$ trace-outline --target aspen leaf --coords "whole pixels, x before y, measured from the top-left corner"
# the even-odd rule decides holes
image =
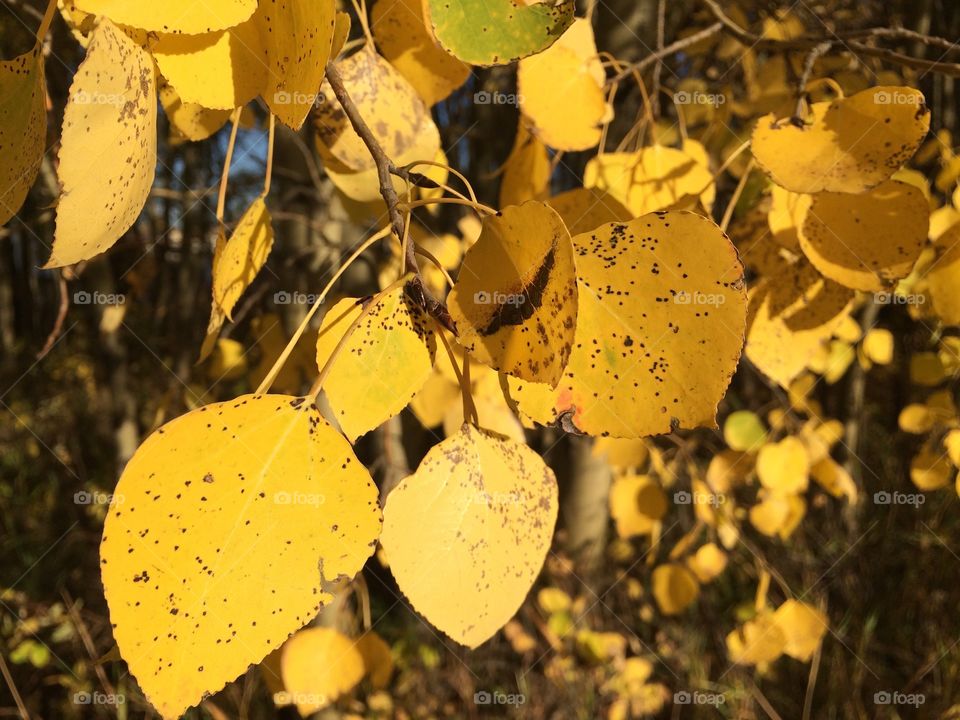
[[[615,478],[611,486],[609,499],[610,513],[615,523],[618,536],[624,539],[651,533],[667,511],[667,497],[659,484],[648,476],[626,475]]]
[[[369,677],[371,685],[376,689],[383,689],[388,685],[394,668],[394,664],[390,647],[376,632],[370,630],[355,640],[355,646],[362,656],[365,674]]]
[[[232,235],[215,255],[213,266],[213,297],[228,319],[232,319],[232,311],[242,294],[249,286],[265,263],[273,245],[274,237],[269,213],[262,195],[253,202],[240,219]]]
[[[724,422],[723,430],[724,440],[731,449],[737,451],[756,451],[765,443],[767,434],[762,420],[754,413],[747,410],[732,412]]]
[[[829,627],[827,618],[820,610],[808,604],[791,599],[786,601],[773,613],[772,621],[781,631],[785,639],[783,650],[784,653],[802,662],[808,662],[820,644]]]
[[[915,434],[924,434],[930,431],[933,427],[936,420],[934,414],[927,406],[918,403],[914,403],[903,408],[899,414],[898,419],[898,426],[904,432]]]
[[[364,658],[356,643],[338,630],[330,627],[311,627],[298,631],[281,648],[280,665],[285,698],[296,706],[301,715],[305,717],[329,705],[354,688],[363,677],[365,670]]]
[[[551,165],[547,150],[543,143],[530,133],[521,117],[513,147],[504,167],[499,197],[500,206],[518,205],[529,200],[538,200],[548,191],[551,172]]]
[[[758,120],[752,136],[752,149],[758,163],[779,186],[796,193],[818,193],[823,191],[849,193],[861,193],[888,179],[913,156],[929,129],[930,115],[921,92],[905,87],[877,86],[860,92],[848,98],[812,104],[808,118],[799,126],[787,118],[776,119],[772,113]]]
[[[336,63],[349,96],[387,154],[398,167],[420,160],[434,160],[440,147],[439,133],[427,107],[406,79],[384,59],[369,49],[365,48]],[[328,165],[337,172],[356,172],[375,168],[375,163],[362,140],[353,129],[326,79],[320,89],[324,100],[313,115],[317,133],[317,149]]]
[[[574,249],[568,232],[558,214],[543,202],[530,201],[520,206],[508,206],[495,216],[485,218],[480,238],[466,253],[457,281],[448,298],[448,308],[458,331],[458,341],[472,355],[496,370],[525,380],[556,385],[562,375],[571,351],[577,319],[577,288]]]
[[[754,665],[768,663],[777,659],[782,653],[787,641],[782,628],[773,619],[773,614],[767,609],[726,636],[726,644],[728,653],[732,662],[743,665]]]
[[[858,494],[856,485],[849,472],[830,457],[824,457],[811,466],[811,477],[829,493],[836,498],[846,497],[849,502],[855,502]]]
[[[640,468],[645,464],[650,456],[650,452],[644,440],[639,439],[599,438],[593,443],[592,455],[603,458],[612,468],[623,469]]]
[[[705,208],[711,209],[715,193],[712,175],[707,167],[690,154],[681,150],[661,145],[654,145],[632,153],[601,153],[587,163],[584,176],[584,186],[607,192],[629,209],[634,216],[667,209],[688,195],[699,196]]]
[[[172,133],[189,141],[201,141],[210,137],[226,124],[231,114],[231,110],[219,110],[209,109],[195,103],[185,103],[170,84],[161,78],[159,90],[160,101],[172,129]]]
[[[549,394],[531,384],[511,381],[511,389],[521,411],[543,425],[560,420],[564,426],[591,435],[630,438],[666,433],[677,427],[715,426],[716,408],[738,363],[745,317],[745,297],[741,266],[734,247],[714,223],[700,215],[683,211],[651,213],[626,223],[613,223],[574,237],[579,287],[579,309],[573,350],[559,385]]]
[[[436,341],[425,313],[409,299],[403,287],[398,287],[389,293],[362,319],[334,362],[323,386],[337,421],[351,442],[400,412],[423,386],[430,374],[436,351]],[[363,302],[347,297],[334,305],[324,317],[317,343],[317,366],[322,369],[344,335],[363,310]]]
[[[335,24],[330,55],[330,59],[336,59],[341,53],[349,37],[352,23],[351,18],[349,13],[337,9],[334,22]]]
[[[143,691],[164,718],[174,718],[261,660],[332,599],[324,583],[356,574],[370,555],[381,524],[376,487],[348,444],[307,399],[281,395],[247,396],[228,402],[204,406],[164,425],[141,445],[122,474],[106,519],[101,549],[101,574],[116,642]]]
[[[771,189],[771,207],[768,216],[768,224],[774,240],[781,246],[792,250],[798,248],[799,236],[799,229],[803,222],[811,201],[811,195],[793,193],[774,184]]]
[[[910,477],[915,486],[923,491],[931,491],[940,489],[948,485],[955,476],[956,470],[953,466],[947,454],[938,447],[926,444],[911,461],[910,468]]]
[[[465,424],[460,432],[431,448],[415,473],[402,481],[387,497],[381,540],[399,587],[415,608],[440,630],[464,646],[475,647],[487,640],[513,616],[526,596],[540,570],[551,541],[557,513],[557,487],[554,475],[535,452],[520,444]]]
[[[609,113],[604,90],[605,74],[599,58],[590,20],[577,18],[558,41],[542,52],[520,60],[517,73],[518,95],[522,112],[534,123],[534,134],[545,144],[558,150],[569,151],[585,150],[597,146],[601,135],[601,125]]]
[[[880,291],[909,274],[927,241],[929,213],[929,206],[920,191],[914,186],[891,179],[859,195],[825,192],[814,195],[800,231],[800,246],[811,263],[825,276],[850,288],[867,291]]]
[[[773,492],[787,494],[801,492],[807,489],[809,476],[809,460],[806,449],[800,439],[790,436],[776,443],[769,443],[760,448],[757,458],[756,467],[758,477],[762,485]]]
[[[806,504],[801,496],[772,492],[762,492],[759,503],[750,508],[749,517],[751,524],[760,532],[769,537],[778,537],[782,540],[788,539],[796,529],[806,513]]]
[[[786,388],[801,374],[824,343],[828,341],[852,308],[853,291],[821,276],[808,262],[802,260],[796,263],[780,265],[776,271],[751,290],[750,297],[745,354],[764,374]]]
[[[678,615],[696,601],[700,590],[698,582],[692,572],[681,564],[669,563],[656,567],[652,573],[652,593],[661,612],[666,615]]]
[[[560,588],[544,587],[537,594],[537,605],[548,615],[564,612],[568,612],[571,608],[573,602],[570,596]]]
[[[943,445],[951,462],[957,467],[960,467],[960,430],[955,429],[950,431],[944,436]]]
[[[522,425],[505,400],[498,373],[485,366],[476,364],[471,368],[471,392],[480,421],[480,427],[521,443],[525,443],[525,433]],[[457,397],[455,401],[448,404],[443,421],[444,434],[448,437],[457,434],[465,421],[459,385],[457,383]]]
[[[161,72],[174,88],[183,101],[212,109],[229,110],[244,105],[260,93],[267,79],[266,53],[256,21],[251,19],[229,29],[200,35],[161,34],[150,49]]]
[[[192,34],[196,35],[224,29],[237,25],[249,18],[257,8],[257,0],[205,0],[201,3],[194,0],[166,0],[159,2],[120,0],[74,0],[75,9],[94,15],[106,16],[116,23],[155,32]]]
[[[544,201],[560,215],[572,236],[590,232],[601,225],[613,222],[627,222],[633,218],[631,212],[619,201],[610,195],[599,190],[587,188],[577,188],[552,197]]]
[[[436,43],[427,28],[422,0],[377,0],[371,12],[371,24],[374,38],[383,55],[408,81],[427,105],[431,106],[443,100],[464,83],[470,75],[469,66],[452,56]]]
[[[960,284],[960,222],[945,232],[937,242],[937,258],[923,274],[934,311],[946,325],[960,325],[960,293],[956,292]]]
[[[727,565],[727,556],[715,543],[707,543],[699,548],[687,561],[687,565],[700,583],[710,583],[723,572]]]
[[[875,328],[868,331],[862,342],[862,348],[865,356],[872,362],[878,365],[887,365],[891,363],[893,359],[894,347],[894,339],[892,333],[886,329]]]
[[[336,22],[335,0],[261,0],[258,12],[255,16],[265,45],[267,69],[262,95],[267,105],[280,121],[298,131],[317,100],[317,92],[323,80],[326,63],[330,57]]]
[[[11,60],[0,60],[0,226],[6,224],[20,208],[39,171],[46,144],[47,119],[46,114],[46,98],[42,46],[38,43],[32,50]]]
[[[63,192],[57,209],[56,228],[52,254],[45,268],[60,267],[94,257],[111,247],[136,221],[148,197],[154,177],[156,161],[156,97],[154,64],[149,55],[111,22],[103,18],[93,32],[88,51],[73,80],[64,117],[58,172]]]
[[[556,41],[573,21],[575,3],[571,0],[564,0],[556,5],[544,2],[524,4],[509,0],[425,0],[428,18],[434,35],[444,49],[467,64],[484,66],[505,65],[546,49]]]

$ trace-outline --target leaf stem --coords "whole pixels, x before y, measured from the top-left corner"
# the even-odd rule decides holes
[[[233,112],[231,116],[232,128],[226,152],[219,190],[216,215],[219,225],[223,225],[229,175],[231,165],[238,132],[240,114],[242,109],[238,107]]]
[[[276,118],[274,114],[270,112],[269,122],[268,143],[264,187],[263,194],[265,198],[269,193],[271,185],[273,164],[275,140],[275,130]]]

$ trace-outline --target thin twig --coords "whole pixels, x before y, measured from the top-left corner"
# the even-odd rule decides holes
[[[723,30],[723,24],[719,21],[704,29],[670,44],[635,63],[627,66],[607,82],[607,86],[620,82],[635,71],[642,71],[650,65],[700,42]]]
[[[385,153],[381,145],[360,114],[345,88],[342,78],[335,64],[331,62],[326,65],[326,76],[336,97],[353,128],[369,151],[376,165],[381,195],[386,205],[391,227],[398,240],[402,242],[405,223],[399,207],[399,200],[390,175],[404,176]],[[456,330],[445,304],[435,298],[425,286],[412,245],[408,245],[404,260],[404,272],[414,275],[407,287],[407,292],[413,300],[447,329],[456,334]]]
[[[21,715],[24,720],[30,720],[30,716],[15,684],[2,654],[0,654],[0,674],[2,674]]]
[[[833,43],[829,41],[825,41],[811,49],[807,55],[801,75],[798,83],[797,102],[795,112],[795,117],[802,118],[803,108],[806,92],[807,85],[810,79],[815,64],[817,60],[831,49]]]
[[[58,285],[60,297],[60,303],[57,316],[55,320],[53,328],[47,338],[43,347],[37,355],[36,360],[41,360],[48,354],[55,344],[61,333],[69,307],[68,286],[62,270],[58,274]]]

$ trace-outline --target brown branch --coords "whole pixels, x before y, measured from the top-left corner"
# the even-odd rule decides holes
[[[652,64],[689,47],[716,34],[723,29],[723,23],[718,21],[710,26],[668,45],[637,62],[627,66],[605,84],[609,85],[623,80],[635,71],[642,71]]]
[[[810,79],[816,60],[829,51],[832,46],[831,42],[825,42],[816,46],[810,50],[805,61],[804,66],[798,84],[797,102],[795,112],[795,117],[800,118],[803,110],[803,103],[806,92],[806,87]]]
[[[53,328],[47,338],[43,347],[36,356],[37,361],[43,359],[51,350],[61,335],[63,327],[69,308],[68,286],[63,271],[61,270],[58,277],[58,285],[60,297],[60,304]]]
[[[363,119],[344,86],[341,75],[333,62],[329,62],[326,67],[326,76],[336,97],[353,128],[369,151],[376,165],[379,184],[379,191],[386,205],[392,231],[402,245],[405,225],[403,216],[399,208],[399,200],[390,176],[409,177],[409,173],[396,167]],[[444,303],[434,297],[425,286],[412,242],[407,244],[404,266],[405,272],[414,274],[414,279],[407,284],[406,290],[413,300],[447,329],[456,334],[455,328]]]

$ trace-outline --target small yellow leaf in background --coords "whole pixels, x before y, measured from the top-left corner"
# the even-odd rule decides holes
[[[657,566],[652,573],[652,593],[661,612],[666,615],[675,615],[681,613],[697,600],[700,590],[698,582],[692,572],[682,565],[671,563]]]
[[[572,236],[588,233],[602,225],[613,222],[627,222],[633,218],[631,212],[612,196],[599,190],[587,188],[576,188],[545,200],[561,217]]]
[[[888,287],[895,281],[908,276],[927,241],[929,222],[929,207],[920,190],[903,182],[890,180],[871,190],[857,195],[823,192],[814,196],[804,222],[800,228],[800,246],[813,265],[827,277],[853,289],[877,292]]]
[[[858,493],[856,486],[852,477],[845,468],[828,456],[811,466],[811,477],[829,493],[835,497],[846,497],[848,501],[852,503],[856,501]]]
[[[262,194],[248,208],[238,222],[233,234],[215,255],[213,265],[213,296],[227,318],[232,320],[232,311],[242,294],[250,285],[265,263],[273,245],[274,235],[271,224],[271,218]]]
[[[155,175],[157,132],[157,105],[154,65],[151,56],[108,20],[102,19],[92,34],[89,49],[72,82],[64,118],[58,170],[63,193],[57,208],[56,229],[52,254],[45,267],[60,267],[94,257],[111,247],[136,221],[148,197]]]
[[[441,442],[429,451],[415,473],[401,482],[387,497],[381,541],[400,589],[416,609],[435,626],[457,642],[474,648],[489,638],[515,614],[538,575],[551,542],[557,513],[557,485],[553,474],[538,455],[525,446],[466,425],[460,433]]]
[[[323,585],[342,576],[355,576],[371,553],[381,524],[376,487],[345,439],[330,426],[308,400],[284,395],[246,396],[227,402],[204,406],[164,425],[144,442],[127,465],[118,484],[105,523],[101,552],[101,575],[117,645],[144,693],[165,718],[174,718],[257,663],[315,615],[321,605],[333,599]]]
[[[255,16],[265,48],[267,66],[262,94],[267,105],[280,121],[295,130],[299,130],[310,110],[318,100],[317,93],[323,80],[326,63],[330,57],[334,32],[336,7],[334,0],[261,0],[258,12]]]
[[[327,627],[308,627],[293,635],[282,647],[280,663],[284,699],[296,706],[301,715],[305,717],[329,705],[354,688],[361,680],[365,671],[364,659],[355,642],[336,629]]]
[[[741,266],[733,245],[711,220],[691,212],[675,211],[649,214],[626,223],[613,223],[574,237],[579,285],[579,309],[574,345],[564,376],[552,394],[545,398],[528,384],[511,382],[512,393],[523,413],[546,425],[561,419],[585,434],[632,438],[664,433],[679,427],[715,426],[716,407],[739,360],[746,309]]]
[[[960,222],[945,232],[937,242],[937,259],[922,273],[932,302],[934,312],[948,325],[960,325],[960,293],[955,292],[960,283]]]
[[[749,452],[757,451],[766,442],[767,434],[762,420],[754,412],[747,410],[742,410],[730,414],[724,422],[723,430],[724,440],[731,449],[736,451]]]
[[[956,469],[951,462],[948,454],[936,446],[926,444],[911,461],[910,468],[910,477],[915,486],[923,491],[932,491],[940,489],[950,484],[956,474]]]
[[[267,80],[267,59],[259,28],[254,18],[232,28],[202,35],[162,34],[150,48],[160,70],[184,102],[194,103],[206,108],[228,110],[244,105],[261,93]]]
[[[809,473],[809,460],[806,449],[800,439],[790,436],[776,443],[768,443],[761,448],[758,455],[756,467],[759,480],[764,487],[778,493],[792,493],[801,492],[807,488]]]
[[[369,677],[371,685],[376,689],[383,689],[388,685],[394,669],[394,664],[390,646],[376,632],[369,630],[356,640],[355,645],[363,659],[365,673]]]
[[[787,640],[782,628],[773,620],[773,614],[767,610],[757,615],[754,619],[747,621],[741,628],[731,631],[726,638],[727,651],[732,662],[743,665],[757,665],[771,662],[776,659],[783,653]]]
[[[592,664],[614,664],[623,660],[627,647],[627,641],[625,637],[615,632],[598,632],[590,630],[579,630],[576,635],[576,646],[577,654],[585,661]]]
[[[667,498],[660,484],[648,476],[625,475],[616,478],[612,483],[609,497],[610,513],[616,525],[618,536],[624,539],[652,533],[667,510]]]
[[[933,412],[924,404],[915,403],[907,406],[902,409],[898,417],[898,426],[904,432],[915,434],[924,434],[930,431],[933,427],[936,420]]]
[[[955,466],[960,467],[960,430],[955,429],[948,432],[944,437],[943,444],[950,460]]]
[[[201,34],[224,29],[237,25],[248,19],[257,8],[257,0],[205,0],[201,3],[194,0],[165,0],[161,2],[132,2],[128,0],[74,0],[74,4],[78,10],[95,15],[103,15],[118,23],[155,32]]]
[[[212,110],[193,103],[184,103],[175,90],[165,79],[159,78],[160,85],[159,90],[160,100],[171,126],[171,135],[178,140],[201,141],[211,136],[224,126],[231,116],[231,110]]]
[[[682,150],[656,144],[631,153],[601,153],[587,163],[584,176],[584,187],[599,189],[611,195],[637,216],[670,208],[675,203],[688,195],[699,196],[705,208],[711,209],[715,192],[711,171],[692,155]]]
[[[538,200],[548,191],[551,171],[551,165],[547,150],[543,143],[530,133],[521,117],[513,147],[504,167],[499,197],[500,208],[510,205],[519,205],[529,200]]]
[[[377,0],[372,9],[371,18],[372,31],[377,44],[386,59],[411,83],[428,107],[443,100],[464,83],[470,75],[470,67],[448,53],[437,44],[427,29],[424,14],[424,3],[420,0]]]
[[[209,358],[209,362],[206,369],[208,377],[215,382],[223,381],[232,382],[244,376],[248,369],[245,355],[246,351],[241,342],[228,338],[219,338]]]
[[[567,611],[571,608],[572,600],[568,594],[559,588],[551,588],[547,587],[540,590],[537,595],[537,603],[542,610],[549,615]]]
[[[749,517],[751,524],[760,532],[769,537],[778,537],[783,540],[788,539],[802,520],[806,512],[806,504],[801,496],[765,491],[759,495],[760,502],[749,509]]]
[[[894,347],[894,339],[892,334],[889,330],[876,328],[869,330],[863,340],[862,347],[865,355],[870,361],[878,365],[887,365],[891,363],[893,359]]]
[[[697,578],[700,583],[707,583],[711,582],[724,571],[727,565],[727,556],[715,543],[707,543],[698,549],[694,555],[687,559],[687,565]]]
[[[0,226],[6,224],[21,207],[39,171],[46,146],[46,91],[42,47],[39,43],[30,51],[11,60],[0,60]]]
[[[772,617],[772,621],[781,631],[785,639],[782,652],[802,662],[808,662],[820,644],[829,627],[827,618],[819,609],[807,604],[790,598],[777,608]]]
[[[466,252],[457,281],[448,298],[450,314],[457,327],[459,343],[475,357],[496,370],[529,381],[556,385],[562,375],[571,351],[577,320],[577,286],[573,247],[569,234],[558,214],[544,203],[531,201],[519,206],[509,206],[496,216],[486,218],[479,240]]]
[[[650,452],[645,441],[641,439],[625,439],[604,437],[596,440],[593,445],[592,454],[603,458],[611,467],[622,470],[639,469],[645,464],[650,456]]]
[[[401,411],[424,385],[431,372],[436,351],[436,340],[425,313],[409,299],[403,286],[389,292],[362,320],[334,361],[323,388],[336,418],[345,434],[352,441]],[[363,303],[357,299],[345,298],[332,307],[324,317],[317,343],[317,367],[323,369],[339,342],[363,310]]]
[[[914,154],[929,130],[930,115],[920,91],[905,87],[877,86],[860,92],[847,98],[813,104],[803,126],[799,127],[786,118],[776,119],[773,114],[758,119],[752,138],[752,150],[757,161],[778,185],[797,193],[817,193],[823,191],[846,193],[861,193],[890,178]]]
[[[780,245],[792,251],[798,247],[799,237],[799,229],[804,220],[812,198],[808,195],[793,193],[775,184],[771,188],[771,208],[767,217],[769,227],[775,241]]]

